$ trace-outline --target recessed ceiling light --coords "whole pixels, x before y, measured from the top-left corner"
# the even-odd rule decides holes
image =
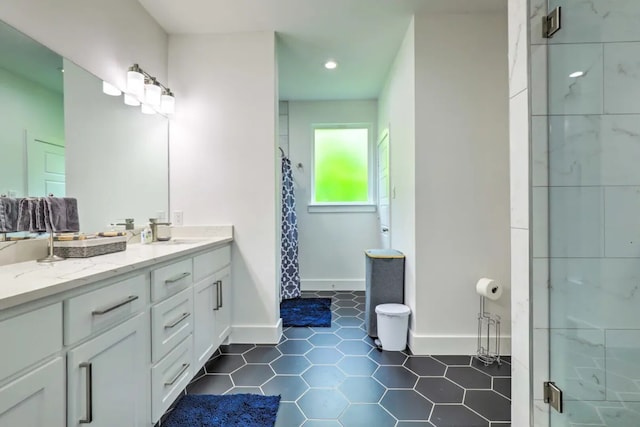
[[[334,60],[328,60],[324,65],[326,69],[332,70],[336,68],[337,68],[338,65],[336,61]]]
[[[584,75],[584,72],[580,71],[577,71],[572,73],[568,76],[571,78],[575,78],[580,77]]]

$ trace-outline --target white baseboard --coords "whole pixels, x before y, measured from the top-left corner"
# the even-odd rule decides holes
[[[461,335],[451,336],[439,335],[435,336],[431,335],[418,335],[412,330],[409,331],[408,345],[414,355],[469,355],[476,354],[477,348],[477,336],[473,335]],[[511,355],[511,336],[502,336],[500,342],[500,351],[501,355]]]
[[[365,279],[301,279],[301,287],[302,291],[365,291]]]
[[[277,344],[282,336],[282,319],[278,319],[278,322],[274,325],[234,325],[230,336],[229,337],[229,343],[272,344]]]

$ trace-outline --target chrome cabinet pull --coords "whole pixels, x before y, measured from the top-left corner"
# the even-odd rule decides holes
[[[219,281],[215,281],[213,284],[216,288],[216,303],[214,309],[213,307],[213,311],[218,311],[220,307],[219,304],[219,299],[220,295],[219,288]]]
[[[86,415],[84,419],[80,419],[79,422],[81,424],[87,424],[92,422],[92,364],[88,362],[84,362],[79,365],[80,369],[85,368],[86,370],[86,402],[87,406]]]
[[[191,273],[189,272],[184,272],[172,278],[168,279],[165,280],[165,284],[171,284],[176,282],[191,275]]]
[[[188,313],[184,313],[178,318],[169,324],[165,325],[164,328],[166,329],[170,329],[174,327],[184,320],[185,319],[190,316],[190,313],[186,312]]]
[[[133,295],[107,308],[95,310],[90,314],[95,315],[103,315],[116,309],[132,302],[138,299],[140,297]]]
[[[169,381],[164,383],[165,386],[169,386],[173,385],[188,368],[189,368],[190,364],[186,363],[188,364],[183,364],[182,367],[176,375]]]
[[[219,302],[218,308],[222,308],[223,306],[223,293],[222,284],[223,284],[221,280],[219,280],[217,281],[218,285],[218,294],[219,298],[218,299],[218,304]]]

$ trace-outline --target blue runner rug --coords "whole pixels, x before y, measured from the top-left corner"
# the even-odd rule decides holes
[[[280,315],[283,321],[283,326],[312,327],[331,327],[331,298],[297,298],[295,299],[283,300],[280,305]]]
[[[280,396],[265,396],[253,394],[236,394],[232,395],[185,395],[162,423],[162,427],[274,427],[280,400]]]

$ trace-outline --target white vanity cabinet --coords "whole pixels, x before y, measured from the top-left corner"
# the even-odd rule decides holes
[[[144,312],[69,351],[67,358],[68,408],[67,426],[71,427],[82,426],[86,424],[96,427],[128,426],[135,427],[147,425],[148,414],[146,393],[149,375],[145,347],[145,341],[148,336],[148,323]]]
[[[194,286],[194,310],[195,314],[194,329],[194,342],[195,362],[198,367],[203,366],[213,353],[224,341],[229,336],[231,329],[231,315],[230,311],[231,303],[230,272],[231,252],[230,245],[194,257],[194,278],[198,280]]]
[[[0,401],[0,426],[51,427],[64,427],[66,418],[64,391],[65,384],[64,375],[64,360],[59,354],[62,347],[62,303],[57,303],[10,317],[0,321],[0,342],[2,346],[0,353],[0,385]]]
[[[119,267],[104,275],[89,274],[80,278],[81,284],[70,288],[65,281],[59,283],[62,289],[0,311],[0,427],[81,427],[88,424],[93,427],[151,427],[157,422],[231,332],[230,239],[224,242],[183,253],[179,250],[157,257],[168,250],[139,246],[139,252],[148,251],[147,255],[119,255],[103,258],[105,264],[112,262]],[[68,274],[77,276],[83,268],[82,261],[69,261],[56,267],[69,267]],[[89,271],[100,268],[99,257],[86,262]],[[138,262],[144,256],[143,265],[129,266],[126,260],[133,258]]]
[[[193,257],[173,262],[153,270],[151,274],[151,292],[153,304],[151,308],[151,339],[152,355],[151,378],[151,414],[153,423],[157,422],[186,386],[195,373],[193,363],[194,304],[193,295]]]
[[[219,302],[219,308],[216,312],[215,319],[216,335],[218,342],[217,347],[228,337],[231,331],[231,281],[231,267],[229,265],[216,273],[216,277],[218,284],[218,289],[220,297]]]

